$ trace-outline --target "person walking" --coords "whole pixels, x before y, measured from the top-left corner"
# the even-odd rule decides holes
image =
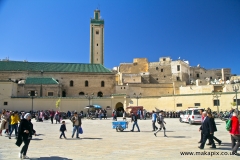
[[[204,149],[205,144],[208,138],[212,144],[213,143],[214,143],[211,137],[212,137],[211,134],[213,134],[214,130],[213,132],[213,127],[211,123],[210,118],[208,117],[206,112],[205,111],[202,113],[204,117],[203,122],[199,130],[199,131],[201,130],[203,134],[203,137],[201,145],[197,148],[202,149]]]
[[[2,130],[8,130],[9,125],[8,124],[8,117],[7,113],[5,109],[2,110],[1,121],[0,132],[0,136],[2,136]]]
[[[102,120],[102,110],[100,109],[98,113],[99,115],[99,119]]]
[[[236,155],[237,153],[237,151],[240,146],[240,131],[239,120],[236,113],[234,112],[233,112],[231,120],[231,128],[229,132],[231,136],[232,148],[232,153]]]
[[[207,115],[210,119],[211,125],[212,123],[213,130],[213,134],[210,136],[212,136],[211,139],[217,141],[220,146],[221,144],[223,142],[214,136],[214,132],[218,131],[217,130],[216,124],[213,116],[211,115],[213,114],[208,112]],[[209,143],[206,145],[212,145],[212,148],[216,148],[215,144],[210,142],[209,140]]]
[[[164,119],[162,111],[157,118],[157,123],[160,125],[158,130],[153,134],[156,136],[157,136],[157,134],[160,130],[161,132],[162,127],[164,131],[164,137],[167,137],[166,133],[166,129],[164,123],[166,124],[166,121],[165,123]]]
[[[58,121],[60,124],[60,115],[59,111],[56,111],[55,115],[56,125]]]
[[[152,114],[152,124],[153,130],[151,131],[154,131],[158,129],[155,124],[156,122],[157,115],[153,109]]]
[[[199,112],[201,116],[201,123],[203,123],[204,118],[203,114],[202,114],[204,110],[202,109],[200,109]],[[200,141],[197,143],[202,143],[203,135],[202,131],[201,129],[201,134]]]
[[[144,108],[143,113],[143,119],[146,120],[146,110]]]
[[[23,141],[24,143],[24,145],[21,150],[19,154],[19,158],[28,159],[30,158],[26,155],[31,138],[32,140],[32,135],[35,134],[35,131],[34,131],[32,123],[30,122],[31,118],[31,114],[30,113],[26,113],[24,117],[25,118],[21,120],[19,127],[18,138],[16,144],[16,145],[20,147]]]
[[[50,112],[50,117],[52,125],[53,124],[53,120],[55,112],[54,113],[53,108]]]
[[[65,121],[62,121],[62,125],[61,125],[60,129],[61,135],[60,133],[60,138],[61,140],[62,136],[66,139],[67,139],[64,132],[67,131],[65,123]]]
[[[73,138],[76,131],[77,131],[76,136],[76,138],[79,138],[79,126],[80,128],[82,124],[81,119],[81,118],[82,117],[78,116],[77,112],[75,112],[73,118],[72,116],[71,120],[73,124],[73,129],[72,138]]]
[[[133,132],[134,130],[135,124],[138,130],[138,132],[140,132],[139,125],[138,127],[137,119],[138,119],[136,115],[132,112],[131,115],[131,122],[135,122],[133,124],[132,130],[129,130]]]
[[[105,108],[103,111],[104,115],[104,119],[107,119],[107,112]]]
[[[9,135],[9,139],[11,139],[11,136],[14,130],[15,130],[15,137],[17,140],[18,132],[18,122],[20,122],[19,115],[18,117],[18,112],[16,111],[15,113],[14,111],[10,118],[11,120],[11,131]]]

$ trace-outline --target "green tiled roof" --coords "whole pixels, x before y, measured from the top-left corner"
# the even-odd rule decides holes
[[[28,77],[26,80],[25,84],[40,84],[47,85],[60,84],[53,78],[32,78]]]
[[[0,71],[24,71],[49,72],[71,72],[90,73],[111,73],[111,71],[100,64],[94,64],[74,63],[61,63],[41,62],[30,62],[12,61],[0,61]]]

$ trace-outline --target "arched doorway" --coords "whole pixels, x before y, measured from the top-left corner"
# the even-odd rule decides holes
[[[124,108],[123,103],[119,102],[115,105],[116,112],[117,110],[117,115],[118,117],[122,117],[123,115]]]
[[[62,97],[66,97],[66,92],[64,91],[62,91]]]
[[[97,97],[103,97],[103,93],[100,91],[99,93],[98,91]]]

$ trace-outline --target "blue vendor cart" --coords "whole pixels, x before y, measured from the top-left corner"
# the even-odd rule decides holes
[[[114,130],[115,128],[117,132],[120,131],[121,133],[124,129],[128,128],[128,122],[126,121],[116,121],[112,122],[112,127]]]

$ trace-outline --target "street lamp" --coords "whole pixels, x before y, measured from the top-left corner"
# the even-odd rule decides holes
[[[35,92],[33,91],[34,92],[30,91],[28,92],[28,96],[32,98],[32,112],[31,110],[32,113],[30,114],[33,114],[33,101],[34,97],[36,97],[38,93],[37,92],[36,90]]]
[[[217,111],[219,115],[219,99],[217,98],[221,97],[221,92],[218,92],[212,91],[213,99],[215,99],[216,97],[217,101]]]
[[[233,91],[235,92],[236,96],[236,103],[237,111],[237,115],[239,115],[238,108],[238,104],[237,93],[239,89],[239,87],[240,86],[236,85],[231,86],[233,87]]]
[[[137,100],[137,107],[138,105],[138,99],[141,98],[142,94],[141,93],[138,95],[137,96],[135,92],[133,95]]]
[[[90,100],[93,99],[94,95],[94,93],[93,93],[90,95],[86,94],[85,96],[89,101],[89,108],[90,106]]]

